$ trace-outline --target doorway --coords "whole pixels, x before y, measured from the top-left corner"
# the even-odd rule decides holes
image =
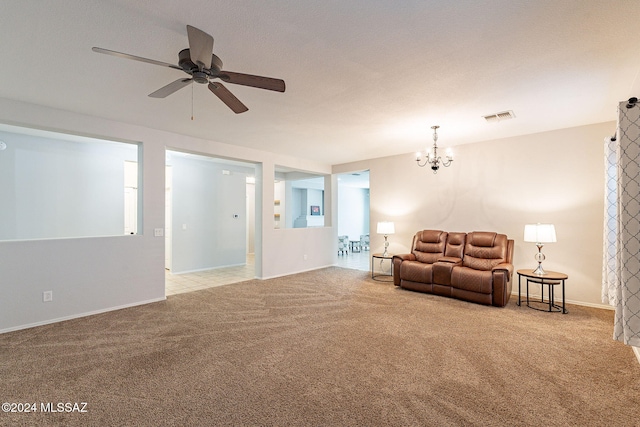
[[[346,268],[362,270],[370,270],[370,252],[369,248],[370,228],[369,214],[370,210],[369,187],[369,170],[346,173],[337,176],[338,188],[338,222],[337,226],[339,239],[342,236],[342,245],[346,244],[346,248],[340,247],[337,265]]]
[[[249,248],[254,248],[255,212],[254,191],[248,191],[247,176],[255,177],[255,168],[253,164],[176,151],[167,150],[165,197],[165,270],[165,288],[168,295],[247,280],[255,277],[254,257]]]

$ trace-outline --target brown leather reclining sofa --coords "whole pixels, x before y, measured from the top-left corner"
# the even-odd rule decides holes
[[[445,296],[482,304],[502,307],[506,305],[511,295],[511,280],[513,272],[513,255],[514,241],[508,239],[506,235],[493,232],[448,232],[437,230],[422,230],[414,236],[410,254],[394,255],[393,260],[394,284],[405,289]]]

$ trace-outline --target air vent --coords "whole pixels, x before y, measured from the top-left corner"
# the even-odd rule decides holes
[[[488,115],[483,116],[488,123],[494,123],[510,119],[515,118],[515,113],[514,115],[513,111],[509,110],[510,111],[506,111]]]

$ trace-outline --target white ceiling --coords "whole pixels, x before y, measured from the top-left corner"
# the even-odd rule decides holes
[[[232,0],[111,0],[3,1],[0,16],[0,97],[53,107],[237,145],[313,159],[333,164],[416,151],[431,144],[431,125],[439,125],[439,144],[443,146],[467,143],[615,120],[617,102],[640,94],[640,54],[636,34],[640,13],[640,1],[633,0],[482,0],[323,0]],[[187,47],[186,24],[199,28],[215,37],[214,52],[223,60],[225,70],[282,78],[287,82],[285,94],[235,85],[226,85],[250,110],[237,116],[202,85],[185,88],[164,99],[152,99],[146,95],[186,74],[176,70],[95,53],[90,49],[95,46],[176,64],[178,51]],[[481,116],[512,109],[517,119],[488,125]]]

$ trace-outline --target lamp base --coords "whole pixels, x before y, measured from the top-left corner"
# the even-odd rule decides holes
[[[388,235],[384,235],[385,240],[384,247],[384,251],[382,255],[382,256],[387,257],[389,256],[388,249],[389,243],[387,239],[388,237]]]
[[[534,271],[533,269],[533,274],[542,276],[545,275],[546,275],[546,273],[542,267],[541,263],[540,262],[538,266]]]
[[[541,243],[537,243],[538,252],[534,257],[534,259],[538,262],[538,266],[533,272],[533,274],[540,275],[545,275],[546,273],[542,267],[542,263],[545,259],[544,255],[541,251],[543,244]]]

